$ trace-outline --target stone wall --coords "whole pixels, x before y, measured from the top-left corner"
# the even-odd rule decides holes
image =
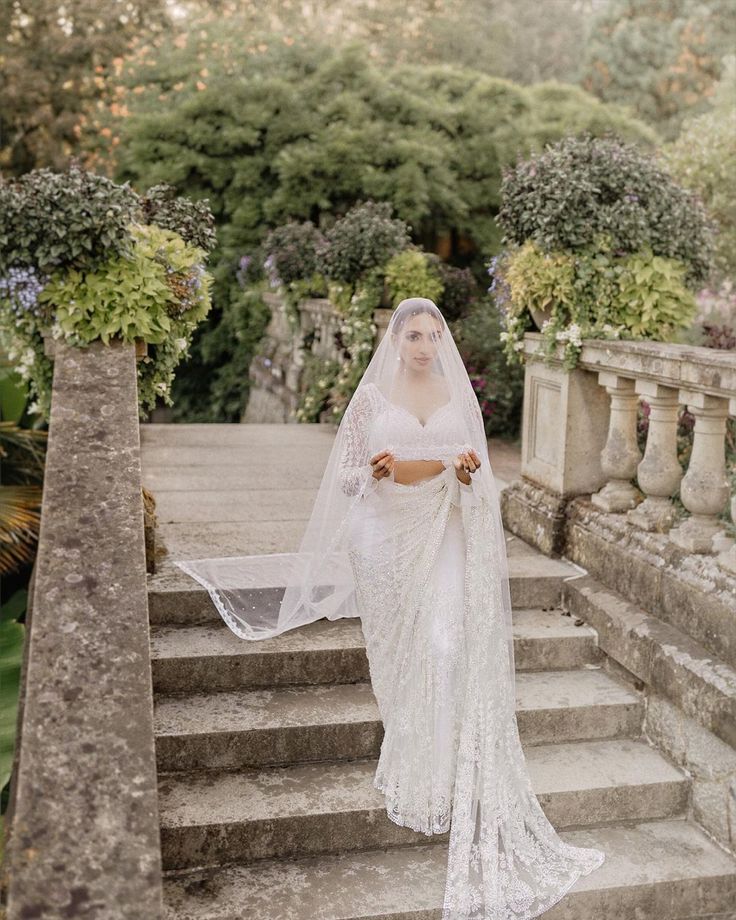
[[[27,918],[113,917],[160,918],[162,911],[162,885],[154,739],[135,350],[133,345],[95,343],[84,349],[56,343],[51,414],[43,493],[40,535],[27,628],[15,766],[12,777],[5,873],[8,920]]]

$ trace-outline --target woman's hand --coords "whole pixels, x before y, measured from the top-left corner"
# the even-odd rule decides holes
[[[480,459],[474,449],[468,451],[460,454],[453,460],[457,478],[466,485],[471,485],[471,480],[470,473],[474,472],[481,466]]]
[[[386,478],[393,472],[395,461],[393,454],[387,450],[383,450],[373,456],[369,461],[373,469],[373,477],[376,479]]]

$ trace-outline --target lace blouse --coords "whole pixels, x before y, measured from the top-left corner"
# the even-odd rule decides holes
[[[436,445],[453,445],[455,456],[468,447],[463,427],[452,399],[432,412],[424,425],[409,410],[388,401],[375,384],[369,383],[356,393],[346,410],[345,425],[345,445],[339,468],[340,487],[347,495],[364,497],[376,491],[384,480],[373,477],[369,459],[381,450],[388,449],[400,456],[403,449],[410,448],[413,455],[425,448],[428,456],[436,455]],[[465,484],[458,479],[451,460],[445,460],[445,474],[449,473],[458,486],[456,503],[466,505],[475,503],[477,499],[472,484]]]

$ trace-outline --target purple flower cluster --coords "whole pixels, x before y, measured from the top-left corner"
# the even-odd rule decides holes
[[[281,284],[281,280],[275,268],[275,260],[273,254],[270,254],[263,263],[263,266],[268,276],[270,287],[275,288]]]
[[[203,263],[198,263],[193,266],[191,271],[184,279],[181,300],[181,307],[182,313],[190,309],[197,305],[198,301],[198,293],[202,285],[202,279],[205,269]]]
[[[11,267],[8,271],[7,276],[0,278],[0,298],[8,300],[12,311],[14,315],[21,318],[29,315],[40,318],[44,316],[47,308],[43,305],[39,305],[38,300],[39,295],[49,281],[49,276],[40,273],[33,267],[28,266],[24,267]]]
[[[467,367],[468,373],[471,384],[475,393],[478,398],[484,420],[488,420],[494,412],[493,397],[487,396],[485,392],[488,382],[485,376],[476,374],[474,368]]]
[[[502,254],[499,254],[491,258],[487,269],[488,273],[493,279],[491,284],[487,289],[488,293],[492,295],[496,306],[501,316],[505,316],[506,312],[506,305],[510,302],[511,292],[510,287],[505,281],[501,272],[498,264]]]

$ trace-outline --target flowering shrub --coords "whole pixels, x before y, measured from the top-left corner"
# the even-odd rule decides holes
[[[265,265],[271,272],[272,280],[287,286],[293,282],[310,278],[319,271],[320,267],[317,254],[318,248],[324,245],[324,237],[311,221],[300,222],[291,221],[274,229],[267,235],[262,247],[267,257]]]
[[[103,177],[81,172],[74,164],[67,175],[41,170],[23,177],[17,184],[1,186],[4,202],[9,202],[20,223],[12,236],[5,231],[0,237],[0,339],[17,371],[29,384],[32,400],[28,411],[49,418],[53,364],[44,351],[44,335],[82,347],[97,339],[107,344],[113,336],[130,343],[140,338],[150,344],[150,352],[138,365],[138,392],[141,414],[154,407],[158,396],[171,405],[170,389],[177,363],[186,356],[194,329],[210,308],[211,277],[204,269],[208,251],[187,241],[175,229],[140,222],[144,212],[171,226],[175,213],[182,217],[184,234],[209,246],[214,246],[213,220],[201,203],[190,208],[185,199],[163,205],[166,188],[159,187],[154,201],[147,203],[126,187],[116,186]],[[73,196],[83,191],[93,200],[89,208]],[[205,225],[197,231],[186,216],[197,215]],[[29,204],[27,232],[19,203]],[[46,213],[47,235],[40,233],[40,214]],[[105,229],[103,215],[109,213],[110,229]]]
[[[589,246],[601,237],[609,238],[611,249],[619,256],[648,249],[655,255],[678,260],[686,265],[688,286],[705,279],[711,267],[716,227],[696,194],[680,186],[666,170],[634,144],[625,144],[612,137],[594,138],[589,133],[565,138],[512,168],[505,170],[501,188],[502,204],[497,219],[504,232],[504,242],[520,245],[531,239],[545,252],[578,250]]]
[[[385,263],[394,255],[410,246],[409,228],[403,220],[391,218],[392,207],[389,202],[366,201],[355,206],[324,233],[324,242],[318,249],[320,271],[326,278],[352,285],[368,272]]]
[[[430,264],[436,266],[442,286],[442,291],[436,303],[448,323],[456,320],[467,313],[480,298],[481,294],[480,287],[472,271],[468,268],[460,268],[443,261],[436,253],[427,253],[427,258]]]
[[[505,174],[502,190],[506,198],[498,218],[505,230],[505,249],[489,263],[488,270],[493,279],[490,290],[504,318],[502,337],[508,358],[523,363],[523,335],[537,323],[543,335],[543,354],[548,358],[562,343],[564,367],[576,366],[584,338],[654,338],[667,341],[691,323],[696,311],[693,289],[707,273],[712,251],[712,227],[698,199],[677,186],[670,176],[631,145],[585,137],[567,139]]]
[[[498,310],[492,299],[487,296],[474,301],[466,315],[451,323],[451,328],[481,409],[487,436],[517,437],[521,418],[523,398],[524,370],[518,363],[508,364],[501,339],[502,320]]]

